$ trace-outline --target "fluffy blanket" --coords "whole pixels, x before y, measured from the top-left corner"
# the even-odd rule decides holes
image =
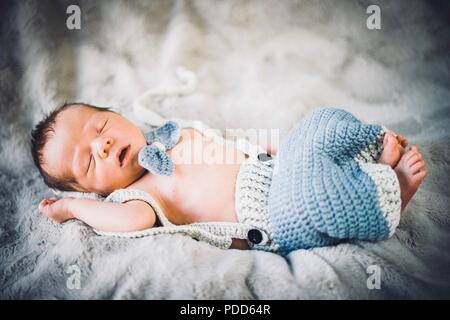
[[[370,30],[366,26],[368,1],[186,1],[2,1],[0,12],[0,199],[2,214],[0,222],[0,298],[91,299],[105,298],[196,299],[310,299],[437,298],[450,297],[450,214],[449,209],[450,117],[449,26],[447,2],[402,1],[378,1],[381,11],[381,29]],[[280,128],[282,137],[304,115],[316,107],[332,105],[344,108],[366,122],[381,124],[404,134],[422,149],[430,174],[402,217],[399,228],[391,239],[377,243],[355,242],[311,250],[297,250],[284,257],[271,253],[255,251],[221,250],[179,235],[137,239],[119,239],[96,236],[86,225],[76,221],[56,226],[38,212],[37,205],[42,198],[52,195],[33,166],[28,143],[30,128],[48,111],[66,100],[82,101],[102,106],[110,106],[125,113],[130,111],[132,100],[148,88],[174,82],[174,69],[182,65],[198,74],[198,88],[194,94],[181,99],[171,108],[161,107],[162,115],[202,120],[213,128]],[[75,3],[81,8],[81,30],[68,30],[66,8]]]

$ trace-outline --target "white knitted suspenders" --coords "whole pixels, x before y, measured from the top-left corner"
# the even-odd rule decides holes
[[[105,200],[110,202],[121,203],[132,200],[142,200],[149,204],[154,210],[163,227],[155,227],[139,231],[131,232],[107,232],[94,230],[97,234],[105,236],[111,236],[127,238],[136,238],[166,234],[183,234],[201,241],[205,241],[214,246],[225,249],[230,247],[233,238],[242,239],[246,239],[249,231],[250,227],[240,223],[224,222],[196,223],[185,225],[174,225],[168,220],[159,206],[149,194],[143,191],[135,189],[118,189],[109,195]]]

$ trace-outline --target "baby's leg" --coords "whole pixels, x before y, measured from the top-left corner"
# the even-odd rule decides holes
[[[418,147],[415,145],[402,155],[400,160],[397,165],[394,169],[397,175],[400,185],[400,193],[402,205],[402,212],[409,202],[428,173],[423,159]]]
[[[378,161],[378,163],[389,165],[393,169],[397,165],[400,160],[401,156],[406,152],[404,148],[408,145],[408,141],[401,135],[396,136],[391,132],[386,132],[383,143],[383,151]]]

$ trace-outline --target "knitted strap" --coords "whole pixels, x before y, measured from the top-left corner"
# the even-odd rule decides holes
[[[196,223],[185,225],[174,225],[168,220],[159,206],[149,194],[143,191],[134,189],[118,189],[109,195],[105,200],[111,202],[121,203],[133,200],[141,200],[146,202],[154,209],[155,213],[161,221],[162,227],[156,227],[134,232],[107,232],[93,229],[97,234],[105,236],[112,236],[126,238],[135,238],[165,234],[183,234],[201,241],[204,241],[214,246],[225,249],[230,247],[233,238],[242,239],[246,239],[249,227],[240,223],[224,222]]]
[[[236,179],[235,194],[235,209],[237,213],[239,221],[243,224],[251,226],[261,232],[263,236],[263,240],[259,244],[249,243],[250,248],[276,252],[279,248],[273,241],[267,208],[267,204],[275,160],[258,161],[250,158],[242,163]]]
[[[106,232],[94,230],[97,234],[104,236],[112,236],[122,238],[139,238],[151,236],[174,234],[183,234],[191,237],[200,241],[203,241],[220,248],[225,249],[229,248],[232,242],[232,238],[213,234],[209,232],[196,227],[193,227],[189,225],[180,225],[182,226],[161,227],[151,228],[139,231],[131,232]]]
[[[247,138],[237,138],[234,140],[224,138],[222,134],[217,133],[217,130],[212,129],[202,122],[198,120],[192,120],[194,121],[179,119],[170,119],[177,122],[181,128],[192,128],[197,130],[204,136],[211,139],[216,143],[220,145],[225,145],[231,148],[235,148],[245,154],[249,155],[250,158],[257,159],[257,156],[261,153],[267,153],[260,145],[250,143]]]
[[[149,204],[155,212],[160,221],[163,226],[172,226],[173,224],[167,219],[162,210],[154,199],[146,192],[141,190],[135,189],[118,189],[111,193],[105,200],[107,202],[123,203],[128,201],[135,200],[141,200]]]

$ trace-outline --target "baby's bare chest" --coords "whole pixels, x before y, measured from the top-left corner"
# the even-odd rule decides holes
[[[232,147],[223,145],[203,136],[193,129],[182,130],[181,140],[175,147],[168,152],[175,165],[175,173],[170,177],[147,175],[147,183],[145,187],[159,200],[159,204],[170,221],[176,224],[184,224],[196,222],[219,221],[236,221],[235,202],[235,184],[240,165],[245,158],[245,154]]]
[[[202,135],[197,131],[192,129],[182,130],[182,141],[170,151],[170,155],[175,164],[175,175],[174,196],[171,202],[176,211],[184,223],[208,221],[236,221],[236,215],[234,207],[235,184],[241,161],[245,160],[245,155],[232,146],[219,143]]]

